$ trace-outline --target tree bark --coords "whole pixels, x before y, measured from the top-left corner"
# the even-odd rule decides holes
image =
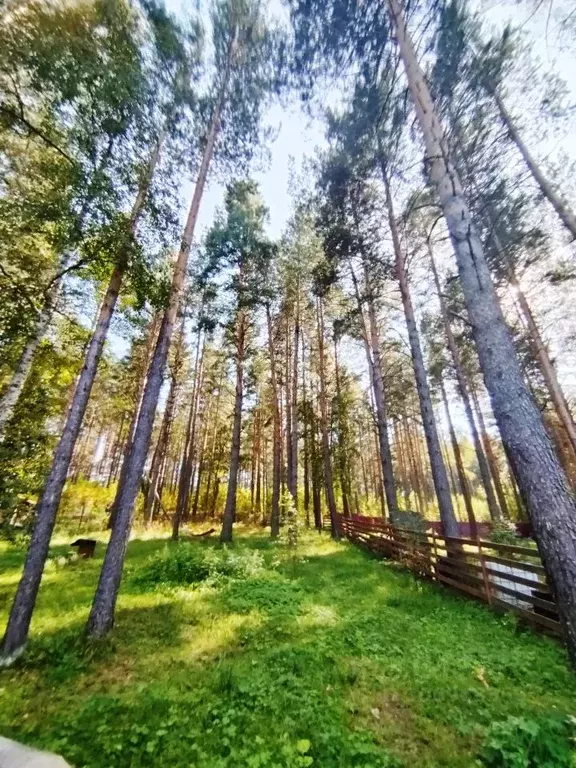
[[[298,374],[299,352],[300,326],[300,306],[299,283],[297,287],[296,309],[294,321],[292,352],[292,379],[291,394],[292,398],[291,407],[291,422],[289,427],[291,434],[290,442],[291,458],[290,463],[291,471],[289,481],[289,490],[292,496],[296,510],[297,509],[298,499]]]
[[[305,354],[305,341],[302,337],[302,402],[304,410],[303,413],[303,449],[304,447],[303,457],[304,507],[306,526],[310,528],[310,451],[309,428],[307,413],[306,377],[305,372],[306,367]]]
[[[444,330],[449,350],[452,358],[460,395],[462,399],[479,466],[480,473],[486,496],[490,517],[496,521],[501,520],[501,512],[492,485],[490,472],[475,422],[466,379],[462,366],[460,354],[451,326],[450,319],[442,291],[440,282],[431,245],[428,240],[428,250],[432,272],[439,301]],[[506,513],[506,507],[502,510]]]
[[[270,368],[272,400],[273,433],[272,448],[273,458],[272,477],[271,518],[271,536],[274,538],[278,536],[280,531],[280,513],[279,508],[281,472],[281,423],[279,401],[279,391],[276,372],[276,358],[272,320],[269,305],[267,305],[266,310],[268,337],[268,347],[270,362]]]
[[[471,536],[475,539],[478,534],[477,527],[468,480],[465,471],[462,459],[460,448],[453,424],[443,381],[440,379],[440,389],[444,408],[448,425],[460,488],[464,499],[465,508],[470,526]]]
[[[58,508],[76,443],[80,431],[113,313],[115,309],[127,262],[126,245],[123,243],[117,263],[113,271],[100,308],[95,328],[86,352],[84,362],[68,412],[65,425],[54,453],[51,469],[36,510],[34,529],[28,550],[22,577],[17,590],[0,653],[0,660],[12,660],[24,650],[54,526]],[[152,177],[159,158],[162,142],[160,138],[151,155],[146,174],[141,184],[130,215],[129,236],[133,236],[147,197]]]
[[[553,186],[544,174],[524,143],[515,124],[496,89],[488,85],[487,89],[494,99],[503,122],[512,140],[516,145],[529,171],[544,197],[550,202],[564,226],[571,234],[573,239],[576,239],[576,216],[569,206],[565,203],[555,191]]]
[[[147,454],[172,333],[184,289],[189,256],[198,213],[220,126],[220,117],[229,82],[236,36],[233,34],[229,48],[225,72],[207,136],[198,176],[193,195],[173,276],[168,306],[164,314],[142,401],[142,405],[131,448],[125,460],[126,468],[124,482],[119,485],[115,503],[116,517],[107,549],[98,585],[87,624],[87,631],[90,636],[103,636],[113,627],[115,609],[133,517],[134,507]]]
[[[335,382],[336,380],[336,394],[338,402],[338,425],[339,437],[338,454],[343,513],[345,517],[350,517],[350,490],[348,480],[348,476],[346,456],[346,447],[343,438],[346,427],[341,411],[342,405],[342,396],[339,365],[338,358],[338,344],[336,336],[334,336]]]
[[[191,396],[184,447],[179,478],[177,503],[172,523],[172,540],[176,541],[179,537],[180,524],[186,517],[188,509],[192,476],[192,469],[194,458],[198,403],[202,375],[204,347],[201,353],[202,328],[198,327],[194,367],[194,382]]]
[[[10,382],[0,401],[0,444],[4,440],[7,426],[13,414],[31,369],[37,348],[45,337],[53,315],[54,309],[59,297],[63,278],[61,277],[53,281],[45,297],[43,306],[37,317],[33,333],[26,343]]]
[[[183,322],[177,343],[169,393],[160,431],[154,452],[149,477],[149,486],[146,496],[143,515],[146,528],[150,526],[153,521],[157,490],[159,485],[162,466],[164,462],[169,443],[179,386],[179,373],[181,353],[184,340],[184,322]]]
[[[455,252],[462,286],[482,371],[502,438],[512,459],[521,492],[525,499],[535,535],[558,606],[572,661],[576,666],[576,504],[565,475],[546,432],[541,416],[525,384],[512,341],[499,305],[481,243],[473,226],[460,181],[448,157],[442,129],[423,74],[407,32],[399,0],[388,0],[391,17],[418,119],[424,137],[431,181],[436,188]]]
[[[334,493],[328,429],[328,418],[325,351],[323,309],[322,300],[319,296],[316,301],[318,344],[319,362],[320,400],[322,447],[325,492],[331,525],[331,536],[335,539],[339,539],[336,503]]]
[[[501,507],[505,516],[509,516],[507,501],[502,483],[498,462],[493,450],[492,441],[486,427],[484,418],[476,392],[474,388],[470,387],[473,402],[481,432],[483,444],[490,469],[494,482],[495,489],[499,499]]]
[[[407,328],[423,426],[425,434],[432,475],[438,503],[440,515],[445,536],[458,537],[458,527],[453,508],[448,479],[442,456],[422,351],[406,271],[405,260],[397,228],[387,170],[382,161],[382,176],[384,184],[389,226],[392,237],[395,256],[396,275],[399,283]]]
[[[242,412],[244,385],[244,365],[247,324],[247,318],[244,310],[238,309],[236,324],[236,381],[232,436],[229,465],[229,475],[226,500],[220,537],[222,543],[232,542],[233,529],[236,513],[236,500],[241,440]]]

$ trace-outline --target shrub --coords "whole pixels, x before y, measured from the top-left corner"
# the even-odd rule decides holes
[[[512,716],[503,721],[493,723],[487,732],[480,755],[481,764],[493,768],[570,768],[573,764],[572,760],[573,754],[572,744],[573,740],[574,726],[571,720],[554,718],[534,719]]]
[[[494,543],[517,545],[520,543],[524,545],[525,542],[519,542],[520,538],[517,533],[514,525],[511,521],[505,520],[495,521],[489,537]]]
[[[261,552],[244,549],[232,550],[226,548],[201,550],[196,544],[181,543],[176,546],[168,547],[150,558],[143,568],[136,576],[136,582],[145,587],[190,585],[207,581],[214,583],[230,579],[244,579],[259,574],[264,568],[264,560]]]
[[[143,586],[153,587],[158,586],[167,586],[188,585],[201,582],[209,576],[209,569],[204,558],[204,553],[193,545],[186,543],[181,543],[174,547],[166,547],[160,552],[150,558],[136,577],[136,581]]]

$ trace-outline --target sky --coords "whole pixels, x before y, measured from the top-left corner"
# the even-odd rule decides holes
[[[275,239],[280,236],[292,212],[295,192],[290,189],[290,178],[302,174],[307,158],[314,157],[318,150],[326,146],[323,121],[306,116],[295,97],[287,108],[277,104],[270,107],[265,116],[265,124],[272,129],[273,140],[268,146],[270,157],[266,168],[251,174],[259,184],[263,198],[269,210],[268,234]],[[556,33],[557,19],[562,13],[561,0],[550,0],[550,5],[541,5],[538,12],[534,13],[534,0],[505,1],[499,0],[473,0],[473,5],[480,10],[489,29],[501,29],[506,22],[521,25],[535,44],[535,51],[545,68],[553,69],[567,82],[572,102],[576,104],[576,63],[574,54],[576,47],[572,43],[572,50],[565,50],[559,43]],[[523,96],[517,103],[526,104],[525,121],[528,133],[526,138],[537,157],[556,156],[559,150],[565,151],[572,160],[576,160],[576,117],[560,137],[542,142],[529,134],[530,126],[529,114],[531,106]],[[216,210],[223,202],[224,184],[211,181],[202,199],[195,239],[200,240],[213,221]],[[195,9],[195,0],[166,0],[167,8],[182,19]],[[576,363],[559,370],[560,378],[568,393],[576,396]],[[182,184],[183,218],[193,191],[192,181]],[[269,7],[275,16],[287,17],[280,0],[269,0]],[[465,431],[464,414],[455,414],[458,427]],[[415,295],[416,302],[421,308],[426,299]],[[114,345],[116,354],[121,353],[120,348]]]
[[[278,237],[284,228],[292,210],[294,190],[289,190],[290,166],[299,174],[302,170],[306,159],[315,156],[315,150],[326,146],[323,122],[318,118],[310,119],[303,111],[295,97],[287,110],[276,103],[269,109],[264,122],[273,129],[277,138],[269,144],[270,162],[266,170],[253,173],[270,213],[268,231],[271,237]],[[535,44],[535,51],[545,67],[553,69],[565,80],[570,90],[572,100],[576,105],[576,46],[572,45],[572,51],[563,49],[556,34],[557,18],[562,16],[562,4],[557,0],[549,0],[551,11],[549,16],[545,2],[538,14],[533,11],[534,0],[507,1],[497,0],[474,0],[473,5],[479,9],[489,29],[501,29],[508,22],[521,26]],[[211,182],[201,203],[197,240],[212,223],[215,211],[223,201],[224,185]],[[532,148],[544,156],[554,156],[560,147],[576,160],[576,123],[573,122],[562,137]],[[167,8],[180,18],[186,18],[195,7],[194,0],[166,0]],[[280,0],[269,0],[268,6],[273,14],[280,18],[287,18]],[[190,198],[192,190],[191,183],[183,186],[183,198]]]

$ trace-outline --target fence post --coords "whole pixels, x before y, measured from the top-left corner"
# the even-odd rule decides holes
[[[485,592],[488,604],[492,607],[492,592],[489,577],[487,570],[484,556],[480,538],[477,536],[476,542],[481,566]]]
[[[433,550],[434,554],[434,566],[433,571],[435,579],[438,581],[438,552],[437,548],[436,535],[434,529],[432,529]]]

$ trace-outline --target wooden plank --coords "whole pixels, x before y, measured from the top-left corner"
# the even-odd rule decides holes
[[[482,577],[473,574],[460,571],[460,570],[451,568],[442,563],[441,565],[437,565],[436,572],[444,574],[446,571],[450,577],[454,577],[458,581],[463,580],[470,581],[470,580],[484,587],[484,581]]]
[[[531,611],[514,606],[495,597],[492,602],[499,607],[518,615],[523,618],[532,623],[543,626],[552,631],[556,634],[562,637],[562,628],[559,622],[548,617]]]
[[[514,553],[519,554],[539,560],[540,556],[538,550],[536,549],[514,545],[501,544],[485,540],[481,540],[481,544],[482,548],[489,549],[496,551],[507,553]]]
[[[512,560],[506,558],[502,558],[496,555],[488,554],[486,556],[487,562],[492,562],[511,567],[520,568],[529,572],[546,575],[545,569],[541,564]]]
[[[512,596],[521,601],[538,607],[553,613],[557,613],[557,608],[555,603],[524,593],[509,587],[491,582],[493,589],[499,592]]]
[[[438,581],[449,585],[459,590],[466,592],[479,598],[483,601],[487,603],[487,598],[483,591],[478,590],[466,584],[461,583],[453,579],[444,576],[440,573],[437,574]]]
[[[545,590],[548,588],[544,583],[530,579],[511,573],[504,571],[500,571],[490,568],[490,561],[486,560],[486,569],[488,573],[504,580],[541,590]]]

